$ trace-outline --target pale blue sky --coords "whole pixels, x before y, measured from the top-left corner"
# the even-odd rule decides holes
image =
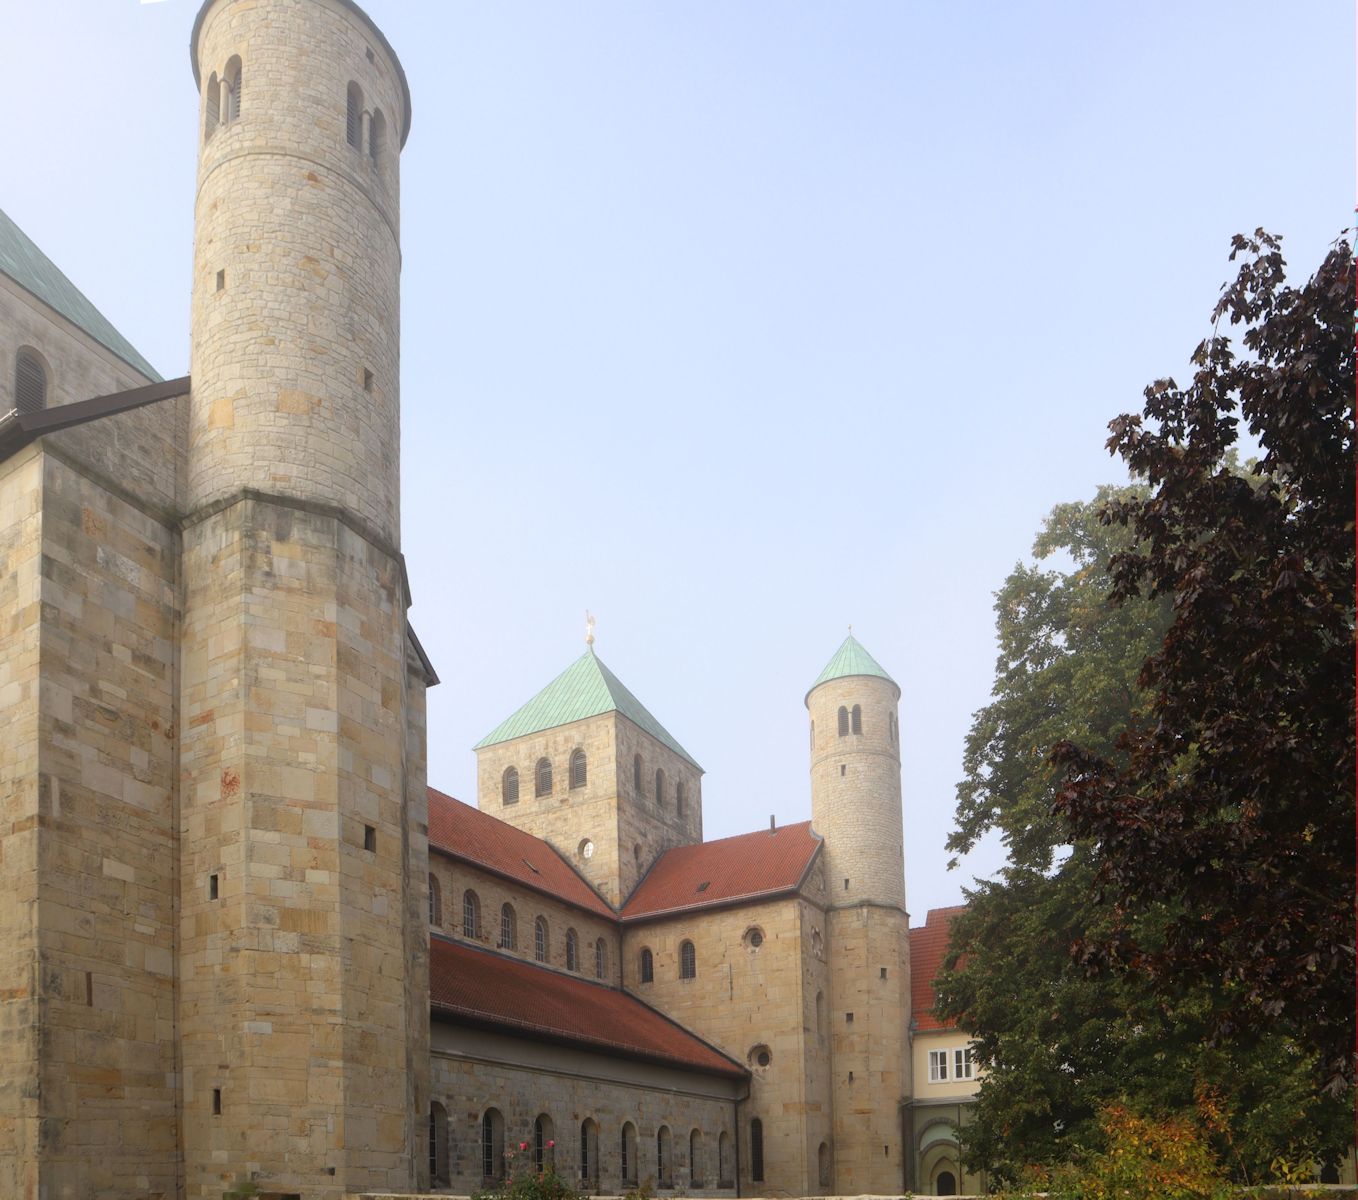
[[[1338,0],[1141,3],[678,2],[368,2],[402,60],[413,90],[414,124],[403,158],[403,538],[415,600],[412,621],[445,681],[430,696],[430,782],[473,799],[473,743],[582,652],[584,609],[598,614],[598,653],[704,766],[705,833],[711,838],[809,817],[804,693],[853,622],[857,636],[901,684],[908,895],[917,921],[999,860],[992,846],[948,874],[944,847],[970,714],[987,701],[995,664],[991,598],[1051,507],[1125,476],[1104,452],[1105,426],[1157,375],[1180,372],[1207,325],[1233,233],[1260,225],[1282,234],[1295,272],[1309,271],[1350,218],[1353,165],[1353,11]],[[0,0],[0,111],[7,113],[0,203],[164,374],[186,371],[196,107],[186,43],[198,0]]]

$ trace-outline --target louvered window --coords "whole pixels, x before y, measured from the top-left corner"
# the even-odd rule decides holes
[[[346,140],[351,146],[359,147],[361,142],[363,98],[361,88],[355,83],[348,84],[346,115]]]
[[[205,100],[205,140],[210,139],[219,122],[220,84],[215,70],[211,75],[207,85]]]
[[[853,734],[862,734],[862,711],[860,705],[854,705],[851,712],[851,725]]]
[[[841,706],[838,711],[838,735],[842,737],[848,735],[849,731],[849,715],[846,707]]]
[[[17,354],[15,376],[15,407],[22,413],[40,412],[47,404],[47,379],[46,372],[40,360],[31,351],[21,350]]]
[[[519,777],[516,768],[512,767],[507,768],[502,777],[502,804],[507,805],[512,805],[517,803],[519,799]]]
[[[374,165],[378,163],[384,148],[385,134],[385,119],[380,109],[375,109],[371,115],[369,129],[369,143],[368,150],[370,159]]]
[[[535,797],[549,796],[552,791],[552,768],[550,760],[544,757],[537,761],[535,776]]]
[[[571,789],[586,787],[587,777],[587,760],[584,750],[577,749],[571,753],[569,765],[569,785]]]

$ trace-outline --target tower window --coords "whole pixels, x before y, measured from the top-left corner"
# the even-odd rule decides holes
[[[696,955],[694,944],[687,939],[680,945],[680,979],[696,979]]]
[[[587,760],[585,752],[581,749],[577,749],[572,752],[569,762],[569,787],[573,789],[585,787],[587,782]]]
[[[846,1012],[845,1017],[846,1024],[852,1024],[854,1020],[854,1012]]]
[[[216,71],[210,75],[205,94],[204,140],[209,140],[213,134],[219,122],[220,116],[220,92],[221,86]]]
[[[652,951],[648,948],[643,948],[640,955],[640,982],[645,983],[652,983],[654,978],[654,963]]]
[[[552,791],[552,767],[549,758],[543,757],[538,760],[535,771],[535,797],[549,796]]]
[[[225,290],[226,282],[226,273],[224,269],[219,269],[216,274],[215,285],[215,290],[220,292]]]
[[[429,921],[430,925],[436,928],[441,927],[442,922],[441,901],[441,889],[438,879],[431,872],[428,876],[428,895]]]
[[[896,718],[893,712],[888,717],[889,740],[893,745],[896,743],[897,729]]]
[[[675,799],[676,813],[681,818],[685,816],[686,808],[686,801],[684,785],[682,781],[677,781],[675,787]]]
[[[352,82],[348,85],[346,111],[346,139],[348,144],[356,148],[360,147],[362,127],[363,94],[361,89],[357,83]]]
[[[634,758],[633,782],[636,793],[640,796],[642,788],[642,763],[640,755],[636,755]]]
[[[222,1111],[222,1088],[212,1088],[212,1111],[213,1115],[221,1115]]]
[[[852,733],[857,734],[862,734],[862,713],[861,706],[857,704],[853,706],[851,713],[851,723]]]
[[[500,922],[500,934],[499,947],[503,949],[517,950],[517,922],[515,910],[511,904],[505,903],[501,907]]]
[[[374,374],[371,369],[365,368],[362,371],[362,385],[363,389],[367,394],[373,391],[375,379]]]
[[[463,936],[472,939],[479,939],[481,935],[481,908],[478,895],[472,890],[468,889],[464,892],[463,903]]]
[[[566,970],[574,972],[578,970],[578,938],[574,929],[568,929],[566,935]]]
[[[665,782],[663,770],[657,769],[655,773],[655,800],[657,808],[663,808],[664,804],[664,784]]]
[[[842,778],[846,775],[846,765],[841,763],[840,768],[840,772]]]
[[[545,963],[548,958],[548,928],[546,920],[539,916],[535,921],[534,936],[534,956],[536,961]]]
[[[41,411],[47,404],[47,373],[41,360],[34,351],[25,348],[18,351],[16,358],[14,393],[16,409],[23,414]]]
[[[378,164],[384,148],[385,134],[385,119],[380,109],[374,109],[369,122],[368,148],[369,158],[374,165]]]
[[[364,850],[370,852],[375,852],[377,847],[377,839],[375,826],[370,825],[365,825],[364,830]]]
[[[516,768],[511,766],[506,769],[502,777],[502,804],[507,805],[512,805],[517,803],[519,799],[519,776]]]
[[[846,706],[840,706],[838,710],[838,734],[840,737],[847,736],[849,732],[849,715]]]
[[[241,61],[238,56],[233,56],[228,62],[224,73],[221,109],[221,120],[223,125],[235,122],[240,117],[242,101],[242,72]]]
[[[208,892],[210,901],[219,899],[219,876],[216,874],[211,874],[209,878],[209,885]]]

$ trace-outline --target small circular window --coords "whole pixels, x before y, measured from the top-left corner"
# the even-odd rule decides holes
[[[771,1065],[772,1057],[770,1048],[764,1044],[759,1044],[751,1048],[748,1055],[748,1062],[751,1068],[760,1071],[767,1069]]]
[[[763,930],[756,926],[752,926],[747,929],[743,936],[743,942],[747,950],[754,951],[758,951],[764,943],[765,937]]]
[[[581,857],[587,860],[591,858],[596,850],[594,844],[591,839],[585,838],[579,845],[578,850]]]

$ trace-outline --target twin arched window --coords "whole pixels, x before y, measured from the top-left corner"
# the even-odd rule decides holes
[[[210,139],[218,125],[226,126],[239,119],[242,105],[242,64],[239,56],[231,56],[220,79],[215,71],[209,77],[205,95],[205,123],[204,134],[205,140]]]
[[[696,978],[696,955],[694,944],[690,941],[686,940],[680,944],[680,979],[691,979]]]
[[[429,924],[434,927],[440,927],[442,922],[441,901],[441,890],[439,882],[435,875],[430,873],[428,877],[429,909]]]
[[[573,789],[585,787],[587,782],[587,761],[585,753],[582,749],[576,749],[571,753],[569,761],[569,787]]]
[[[538,917],[535,922],[534,933],[534,956],[536,961],[545,963],[548,957],[549,933],[547,922],[544,917]]]
[[[566,935],[566,970],[573,972],[578,971],[578,938],[575,929],[568,929]]]
[[[855,704],[851,710],[844,706],[840,707],[838,711],[838,733],[840,737],[846,736],[851,732],[855,734],[862,734],[862,712],[861,705]]]
[[[652,983],[654,978],[654,961],[652,951],[648,948],[643,948],[640,955],[640,982],[645,983]]]
[[[538,760],[535,770],[535,797],[540,798],[551,794],[553,785],[552,774],[552,766],[549,758],[543,757]]]
[[[365,112],[363,90],[357,83],[351,81],[348,85],[346,96],[346,140],[350,146],[365,152],[374,165],[378,163],[385,148],[386,133],[384,117],[380,109],[375,108],[370,112]]]
[[[500,949],[517,950],[517,923],[515,910],[511,904],[507,903],[502,905],[500,917]]]
[[[504,772],[502,778],[502,804],[507,806],[517,804],[519,799],[519,777],[516,767],[510,766]]]
[[[463,901],[463,937],[480,939],[481,934],[481,910],[479,898],[473,890],[468,889],[464,892]]]
[[[47,405],[47,374],[45,366],[36,352],[28,348],[21,348],[16,355],[14,386],[14,407],[21,413],[31,413],[41,411]]]

